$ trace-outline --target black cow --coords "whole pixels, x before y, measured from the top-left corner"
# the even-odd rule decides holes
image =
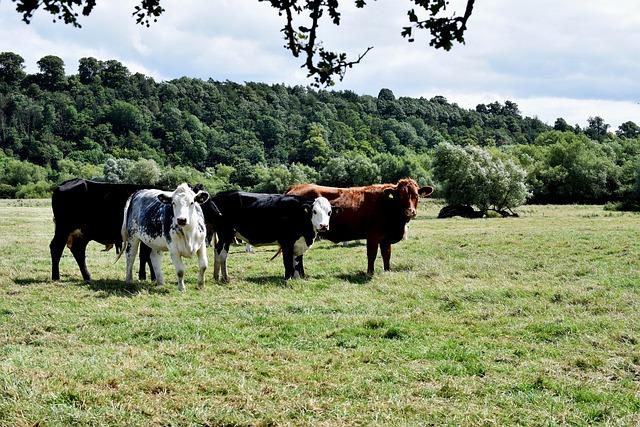
[[[86,265],[86,246],[92,240],[108,246],[113,245],[121,248],[122,242],[121,231],[124,207],[127,200],[135,191],[150,187],[140,185],[124,184],[100,183],[77,178],[63,182],[55,189],[52,196],[52,207],[55,225],[55,232],[50,244],[50,249],[52,265],[52,280],[60,280],[59,265],[65,245],[69,247],[80,269],[84,280],[92,280]],[[145,277],[144,269],[141,264],[141,278]],[[155,274],[151,268],[151,275],[153,280]],[[149,249],[145,247],[144,252],[148,254]],[[141,263],[143,257],[141,248]]]
[[[215,226],[215,230],[218,240],[215,245],[214,254],[214,278],[219,281],[222,270],[222,280],[228,281],[226,261],[230,245],[236,237],[254,246],[271,245],[279,245],[282,252],[285,271],[285,279],[304,276],[302,257],[305,251],[310,248],[314,241],[317,233],[329,229],[329,219],[333,209],[326,198],[307,199],[300,196],[249,193],[234,190],[218,193],[211,199],[221,214]]]

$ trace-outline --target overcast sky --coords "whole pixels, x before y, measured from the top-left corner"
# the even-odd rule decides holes
[[[382,87],[391,89],[396,96],[431,98],[440,95],[465,108],[473,108],[480,103],[514,101],[524,116],[537,117],[552,126],[559,116],[572,125],[586,126],[589,117],[600,116],[615,130],[626,121],[640,122],[640,0],[536,0],[478,0],[468,26],[465,45],[455,45],[449,53],[428,47],[428,33],[418,33],[415,43],[409,43],[399,35],[414,2],[403,0],[369,0],[365,9],[355,9],[354,0],[342,0],[342,23],[338,28],[328,21],[321,23],[320,36],[327,49],[346,52],[353,60],[369,46],[375,47],[333,88],[376,96]],[[68,74],[77,74],[78,60],[84,57],[120,61],[132,72],[140,72],[161,81],[185,76],[219,81],[281,83],[291,86],[312,84],[299,60],[285,50],[281,30],[285,20],[268,3],[251,0],[161,0],[166,12],[149,28],[137,24],[131,15],[138,0],[100,0],[90,17],[80,17],[81,29],[54,22],[51,15],[38,10],[30,25],[23,23],[12,1],[0,0],[0,52],[13,52],[23,56],[27,73],[38,73],[37,61],[45,55],[56,55],[64,60]],[[463,14],[462,0],[451,0],[449,10]]]

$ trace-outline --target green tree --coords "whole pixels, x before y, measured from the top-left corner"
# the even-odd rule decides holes
[[[100,74],[104,66],[102,62],[92,57],[84,57],[79,60],[78,75],[81,83],[86,84],[98,83]]]
[[[123,64],[116,60],[108,60],[101,64],[100,75],[102,83],[104,86],[115,89],[119,89],[127,84],[130,73],[128,69]]]
[[[307,137],[302,143],[298,151],[296,159],[301,162],[315,167],[324,164],[328,160],[330,153],[330,149],[323,135],[324,129],[320,126],[314,123],[310,127]]]
[[[123,135],[129,132],[139,133],[145,129],[146,125],[144,117],[138,108],[134,105],[124,101],[116,101],[110,108],[106,115],[106,118],[111,124],[113,132],[117,135]]]
[[[557,118],[554,124],[554,130],[561,131],[561,132],[570,131],[573,129],[572,126],[569,125],[564,118]]]
[[[26,161],[22,161],[15,159],[7,159],[0,162],[0,183],[10,185],[15,187],[47,180],[47,170],[43,167]]]
[[[11,87],[17,86],[26,76],[24,63],[24,59],[20,55],[10,52],[2,52],[0,55],[0,83],[3,83]]]
[[[61,58],[53,55],[47,55],[36,62],[40,70],[38,77],[39,83],[42,88],[46,90],[55,91],[61,90],[67,85],[67,79],[65,75],[64,62]]]
[[[636,138],[640,136],[640,127],[632,121],[628,121],[623,123],[619,126],[617,131],[615,132],[617,136],[625,138]]]
[[[362,186],[369,185],[380,182],[380,170],[377,164],[373,162],[367,157],[359,153],[354,155],[347,155],[347,171],[351,179],[350,185],[355,186]]]
[[[429,156],[411,155],[398,156],[388,153],[380,153],[371,160],[378,165],[380,173],[380,182],[389,183],[394,183],[403,178],[413,178],[421,185],[432,185],[431,177],[429,170],[431,166]]]
[[[15,198],[21,199],[32,198],[36,198],[41,199],[46,198],[50,198],[53,190],[53,184],[47,181],[38,181],[18,186],[15,196]]]
[[[162,188],[174,189],[182,183],[187,183],[193,185],[204,181],[202,176],[198,171],[193,168],[185,166],[176,166],[174,167],[167,167],[163,169],[160,179],[157,185]]]
[[[608,201],[617,191],[620,184],[618,180],[618,170],[608,153],[609,149],[604,145],[591,140],[584,134],[577,135],[572,132],[551,131],[540,135],[536,141],[537,145],[541,147],[541,154],[533,166],[529,168],[532,179],[535,202],[552,203],[598,203]]]
[[[605,139],[610,125],[605,123],[603,118],[596,116],[594,117],[589,117],[588,121],[588,125],[584,131],[587,136],[592,139],[596,141],[601,141]]]
[[[331,158],[327,163],[320,173],[319,182],[325,185],[340,187],[362,186],[380,182],[380,169],[377,164],[373,163],[371,160],[360,154],[355,155],[345,155],[338,157]]]
[[[289,186],[293,184],[293,175],[285,165],[278,165],[270,168],[263,165],[258,165],[256,168],[256,174],[259,181],[253,188],[253,191],[261,193],[282,194]]]

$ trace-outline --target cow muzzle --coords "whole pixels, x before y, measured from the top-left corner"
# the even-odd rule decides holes
[[[412,208],[409,208],[405,210],[405,214],[408,218],[412,219],[416,217],[417,213],[416,209]]]
[[[329,229],[329,225],[327,224],[320,224],[318,228],[318,232],[322,232],[330,230]]]
[[[181,218],[177,218],[176,221],[179,226],[186,226],[187,224],[188,223],[186,218],[179,217]]]

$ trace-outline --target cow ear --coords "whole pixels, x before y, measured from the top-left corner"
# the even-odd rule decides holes
[[[343,212],[343,208],[338,206],[332,206],[332,212],[335,214],[341,214]]]
[[[312,205],[306,203],[302,205],[302,207],[305,213],[309,213],[311,211],[312,207]]]
[[[433,193],[434,189],[432,186],[424,186],[419,189],[419,196],[423,198],[430,196]]]
[[[209,199],[209,194],[205,191],[199,191],[196,195],[194,200],[199,204],[202,204],[208,201]]]
[[[389,198],[393,199],[395,196],[397,191],[393,188],[387,188],[383,190],[383,193]]]
[[[164,204],[171,204],[172,200],[172,198],[163,193],[161,193],[158,195],[158,199]]]

